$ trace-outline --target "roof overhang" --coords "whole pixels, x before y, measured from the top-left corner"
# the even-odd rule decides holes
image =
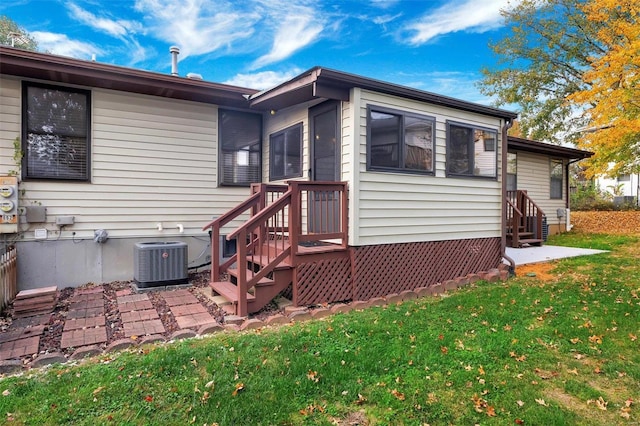
[[[351,89],[356,87],[381,93],[433,104],[512,120],[517,117],[517,113],[444,96],[412,88],[330,69],[315,67],[310,70],[274,88],[252,95],[250,101],[252,107],[265,110],[280,110],[304,102],[320,99],[349,100]]]
[[[219,105],[240,108],[249,108],[247,97],[258,92],[253,89],[244,88],[165,74],[134,69],[96,62],[82,60],[3,46],[0,46],[0,74],[50,82],[108,89]]]
[[[508,152],[519,151],[523,151],[552,156],[571,160],[588,158],[594,155],[593,152],[572,148],[526,139],[509,136],[508,139]]]

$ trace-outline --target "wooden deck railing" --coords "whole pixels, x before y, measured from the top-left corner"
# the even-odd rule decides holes
[[[17,293],[17,250],[15,246],[9,246],[1,248],[0,263],[0,312],[4,311],[8,304],[12,302]]]
[[[237,279],[238,315],[246,315],[248,290],[270,274],[280,264],[288,258],[293,267],[297,256],[303,254],[299,244],[321,244],[328,240],[338,240],[337,245],[346,249],[348,244],[347,221],[347,184],[343,182],[309,182],[289,181],[287,187],[262,184],[253,186],[251,196],[235,208],[208,224],[203,229],[212,229],[212,262],[211,281],[219,281],[221,273],[227,272],[235,263],[237,270],[233,271]],[[242,225],[226,236],[227,240],[236,240],[237,253],[221,265],[218,243],[221,227],[248,211],[252,212],[251,217]],[[248,269],[246,265],[261,265],[259,269]]]
[[[507,195],[505,200],[506,220],[508,231],[511,231],[511,243],[512,247],[519,247],[521,242],[521,234],[527,233],[534,240],[543,240],[543,222],[544,212],[540,208],[529,196],[525,190],[518,190],[516,191],[507,191]]]

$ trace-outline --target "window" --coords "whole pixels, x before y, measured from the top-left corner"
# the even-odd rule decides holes
[[[220,109],[219,114],[219,139],[220,153],[219,172],[221,185],[247,186],[253,183],[261,181],[261,150],[262,116],[259,114]]]
[[[630,174],[623,174],[619,176],[617,178],[618,183],[619,182],[630,182]]]
[[[563,189],[562,190],[563,182],[563,160],[553,159],[552,158],[550,166],[550,199],[562,199]]]
[[[506,173],[507,178],[506,191],[517,191],[517,153],[508,153],[507,156],[507,175]]]
[[[23,159],[22,166],[24,179],[48,179],[90,181],[90,108],[91,104],[90,91],[53,86],[23,83]]]
[[[493,178],[497,177],[497,155],[496,150],[497,132],[492,130],[478,128],[471,126],[457,123],[447,122],[447,176],[469,176]]]
[[[426,173],[433,173],[434,167],[434,136],[435,120],[429,117],[377,107],[368,107],[368,170],[400,171]]]
[[[279,180],[289,178],[302,176],[302,122],[279,132],[275,133],[270,136],[270,180]]]

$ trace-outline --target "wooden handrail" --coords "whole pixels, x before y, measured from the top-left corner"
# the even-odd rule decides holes
[[[226,236],[228,241],[234,238],[240,233],[242,229],[246,230],[251,229],[256,226],[256,224],[260,223],[264,221],[275,213],[285,205],[289,204],[291,196],[292,190],[289,190],[275,201],[275,202],[264,208],[235,230]]]
[[[260,193],[258,192],[252,195],[243,202],[231,210],[225,213],[209,223],[202,228],[203,231],[208,229],[216,225],[216,224],[221,227],[233,220],[250,208],[260,200]]]
[[[518,190],[514,191],[508,191],[505,198],[506,216],[507,221],[511,220],[512,239],[512,247],[520,247],[520,238],[519,231],[520,225],[524,227],[524,232],[533,233],[533,238],[539,240],[543,240],[543,232],[542,228],[544,213],[542,210],[528,194],[526,190]],[[535,216],[535,224],[529,219]]]

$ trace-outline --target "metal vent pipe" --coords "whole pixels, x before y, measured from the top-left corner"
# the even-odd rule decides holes
[[[176,76],[178,76],[178,60],[177,58],[180,51],[179,47],[175,46],[171,46],[169,50],[171,54],[172,58],[171,71],[171,75]]]

